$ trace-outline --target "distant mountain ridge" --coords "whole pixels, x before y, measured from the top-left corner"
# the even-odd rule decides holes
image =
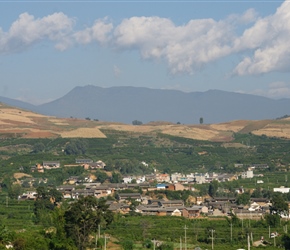
[[[166,121],[175,123],[179,122],[185,124],[198,124],[201,116],[203,119],[204,123],[218,123],[236,120],[255,120],[274,119],[286,115],[290,113],[290,99],[284,99],[276,100],[260,96],[215,90],[211,90],[204,92],[193,92],[187,93],[176,90],[168,90],[152,89],[141,87],[115,87],[105,88],[89,85],[82,87],[76,87],[62,97],[54,101],[44,104],[36,106],[4,97],[0,97],[0,101],[10,105],[34,111],[46,115],[50,115],[60,117],[69,117],[97,119],[110,122],[121,122],[130,124],[134,120],[138,120],[144,123],[152,121]]]

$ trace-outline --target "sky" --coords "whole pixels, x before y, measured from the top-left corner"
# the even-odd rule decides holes
[[[227,0],[182,0],[178,1],[128,0],[55,1],[51,0],[40,1],[32,0],[28,1],[0,0],[0,96],[16,99],[37,105],[59,99],[77,86],[93,85],[103,87],[124,86],[145,87],[157,89],[172,89],[188,92],[205,91],[213,89],[265,96],[273,99],[290,98],[290,1]]]

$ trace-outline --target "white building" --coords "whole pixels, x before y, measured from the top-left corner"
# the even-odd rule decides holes
[[[241,174],[241,178],[245,179],[246,178],[253,178],[254,176],[253,171],[251,170],[247,170],[249,171],[244,172]]]
[[[279,187],[281,188],[274,188],[273,191],[276,192],[285,193],[289,193],[290,188],[286,188],[283,186]]]

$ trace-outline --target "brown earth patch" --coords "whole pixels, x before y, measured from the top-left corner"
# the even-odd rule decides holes
[[[14,173],[13,176],[15,179],[19,179],[25,177],[31,177],[33,176],[23,173]]]
[[[79,128],[71,131],[63,132],[60,133],[61,137],[66,138],[76,138],[74,137],[81,138],[106,138],[105,134],[104,134],[96,127],[94,128]]]
[[[151,137],[158,133],[199,140],[217,141],[224,142],[229,142],[233,140],[233,134],[238,132],[243,133],[252,133],[256,135],[264,135],[272,137],[276,137],[290,139],[290,118],[275,120],[249,121],[245,120],[235,121],[217,124],[207,124],[191,125],[175,124],[164,121],[151,122],[147,124],[139,125],[131,125],[119,123],[112,123],[101,121],[92,121],[83,119],[69,118],[59,118],[46,116],[20,109],[10,107],[0,103],[0,133],[1,137],[14,137],[37,138],[53,138],[57,137],[72,138],[106,138],[106,134],[101,131],[102,128],[105,131],[114,130],[119,131],[130,132],[132,136],[143,134],[149,134]]]

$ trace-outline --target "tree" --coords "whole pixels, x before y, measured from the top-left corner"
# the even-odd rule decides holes
[[[112,175],[111,179],[111,183],[121,183],[122,179],[121,175],[119,173],[115,172],[113,172]]]
[[[49,212],[53,210],[56,206],[57,204],[56,203],[61,201],[62,199],[62,194],[58,191],[55,189],[48,189],[48,190],[44,187],[43,186],[39,186],[36,190],[37,191],[37,195],[36,199],[34,203],[34,213],[36,217],[36,221],[37,223],[41,223],[46,225],[50,225],[51,224]]]
[[[282,237],[282,241],[284,245],[285,250],[286,250],[290,249],[290,234],[284,234]]]
[[[250,198],[250,194],[248,193],[245,193],[238,195],[237,200],[237,204],[239,205],[243,204],[241,205],[245,205],[249,204]]]
[[[17,199],[20,194],[21,194],[22,190],[21,185],[17,184],[12,184],[8,189],[8,194],[9,198],[13,199]]]
[[[132,123],[134,125],[142,125],[143,124],[142,121],[137,120],[133,120]]]
[[[204,120],[203,121],[203,117],[200,117],[199,122],[201,124],[203,124]]]
[[[83,140],[71,140],[66,146],[64,150],[65,154],[70,155],[76,155],[85,154],[87,149],[87,141]]]
[[[44,151],[45,149],[45,145],[43,143],[39,142],[40,143],[36,143],[34,144],[32,153],[39,153]]]
[[[12,241],[10,240],[12,240],[14,236],[12,232],[10,230],[9,231],[5,225],[1,225],[0,228],[0,246],[3,245],[7,244],[8,243]]]
[[[270,208],[271,213],[273,214],[284,215],[288,215],[288,205],[285,201],[282,195],[280,194],[274,194],[272,200],[272,206]]]
[[[89,238],[90,234],[97,231],[98,225],[102,224],[103,227],[111,223],[113,219],[112,212],[108,210],[108,205],[105,204],[105,200],[101,199],[97,199],[93,196],[88,196],[78,200],[70,205],[64,215],[65,221],[65,229],[67,237],[71,238],[75,243],[80,250],[84,250],[89,243]]]
[[[214,197],[216,195],[218,188],[218,181],[214,180],[209,184],[208,194],[212,197]]]
[[[267,214],[264,216],[266,221],[269,226],[274,227],[278,226],[280,223],[280,216],[277,214]]]
[[[97,176],[97,180],[102,183],[103,183],[108,179],[108,175],[104,172],[100,171],[97,171],[96,176]]]
[[[255,189],[251,195],[252,198],[262,198],[263,196],[262,192],[260,191],[262,191],[260,187],[259,187]]]
[[[127,239],[121,242],[121,244],[123,249],[126,250],[133,250],[134,249],[134,245],[132,240],[128,239]]]

